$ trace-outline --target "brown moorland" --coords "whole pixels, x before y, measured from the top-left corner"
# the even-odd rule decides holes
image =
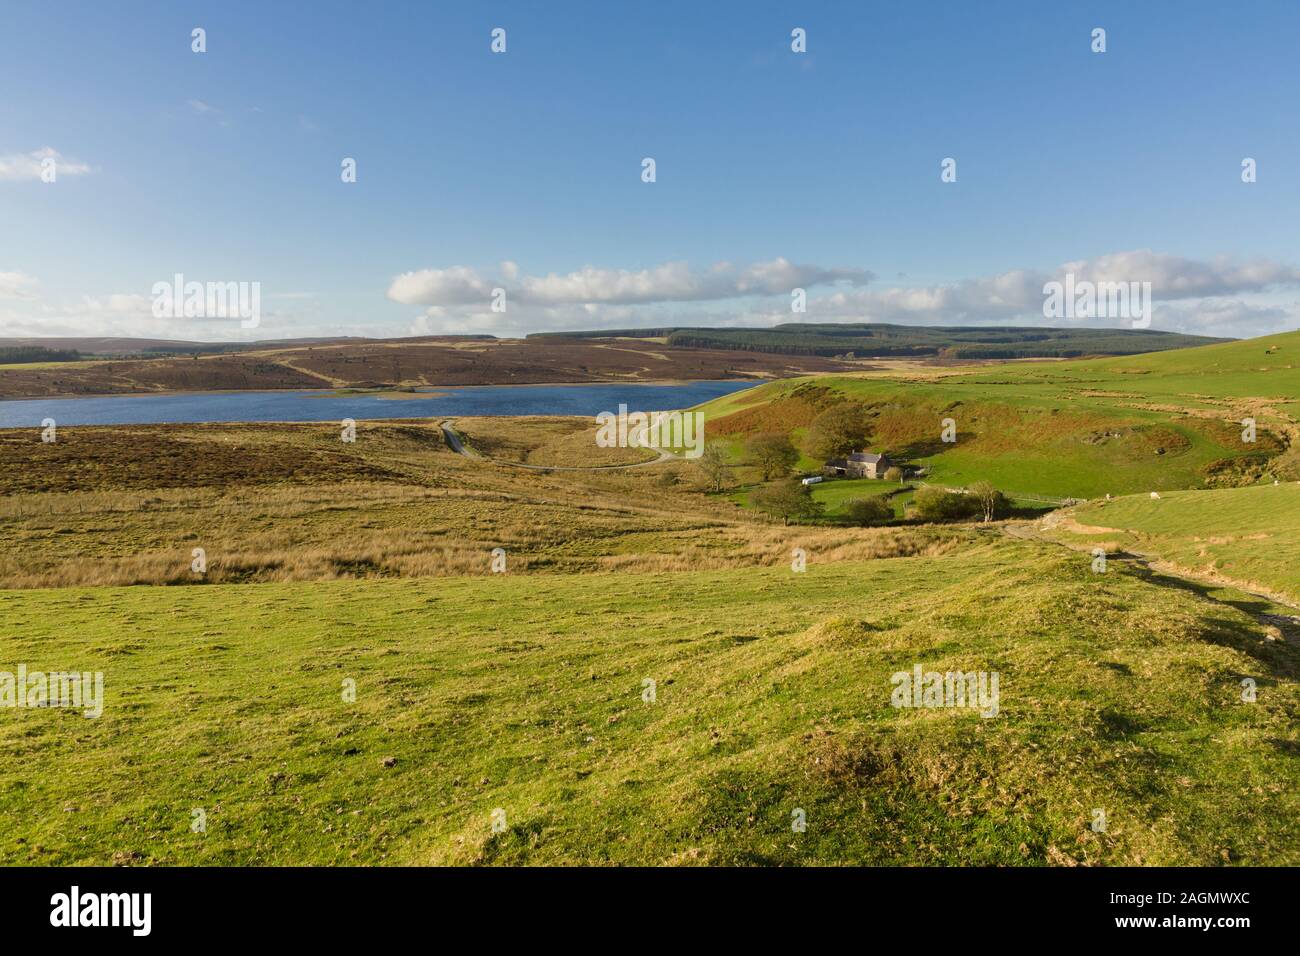
[[[0,367],[0,398],[235,389],[398,388],[450,385],[590,383],[618,381],[639,382],[779,378],[809,373],[860,368],[860,364],[818,357],[672,347],[659,344],[552,339],[484,339],[420,338],[385,341],[367,340],[332,343],[314,343],[233,353],[147,359],[101,360]]]
[[[565,471],[519,468],[505,461],[545,462],[559,468],[592,463],[595,434],[591,419],[515,420],[458,419],[456,429],[475,451],[509,454],[507,461],[470,458],[448,450],[437,422],[360,422],[354,443],[342,443],[337,423],[65,427],[52,445],[42,445],[37,429],[0,430],[0,587],[215,583],[489,574],[492,548],[505,548],[510,573],[710,570],[788,564],[797,545],[819,562],[947,553],[972,532],[954,528],[783,527],[721,496],[705,494],[695,466],[679,459],[632,468]],[[204,549],[207,568],[202,575],[190,571],[194,548]]]

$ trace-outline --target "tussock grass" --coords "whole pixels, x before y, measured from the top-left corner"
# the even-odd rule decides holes
[[[788,564],[794,543],[846,560],[928,553],[958,535],[953,530],[780,529],[724,499],[700,493],[690,464],[676,461],[622,472],[541,472],[460,457],[446,449],[435,423],[360,423],[355,444],[340,443],[333,423],[319,426],[279,425],[199,427],[162,426],[158,433],[171,443],[198,447],[203,466],[186,487],[173,459],[155,456],[154,430],[70,429],[60,445],[63,464],[32,467],[24,480],[46,491],[0,497],[0,587],[23,587],[209,584],[489,574],[493,548],[505,548],[511,573],[674,571]],[[573,449],[595,439],[582,421],[567,418],[538,429],[532,420],[497,422],[500,438],[524,460]],[[190,571],[195,547],[204,550],[208,569],[201,575]],[[288,462],[279,474],[258,472],[262,459]],[[121,467],[103,467],[108,449],[121,460]],[[140,489],[135,482],[148,480],[158,486]]]

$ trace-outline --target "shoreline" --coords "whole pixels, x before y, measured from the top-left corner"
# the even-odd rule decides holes
[[[190,426],[281,424],[310,424],[340,420],[421,422],[454,416],[465,419],[503,417],[587,418],[613,403],[640,405],[643,401],[654,410],[682,410],[757,387],[762,382],[741,380],[696,380],[684,382],[596,383],[553,383],[541,385],[427,387],[427,391],[394,393],[390,390],[268,389],[181,391],[0,400],[0,429],[29,428],[44,415],[67,427]],[[153,403],[62,404],[80,399],[127,399],[154,396],[163,401]],[[657,394],[637,396],[635,388],[660,389]],[[573,395],[562,395],[557,388],[589,390]],[[516,395],[495,391],[506,388],[526,390]],[[428,407],[414,408],[422,399]],[[699,387],[721,385],[722,389]]]
[[[643,386],[683,386],[707,382],[746,382],[759,385],[782,379],[776,378],[749,377],[703,379],[611,380],[579,382],[487,383],[468,385],[431,385],[414,387],[430,391],[404,392],[404,387],[367,389],[345,386],[333,388],[285,388],[187,389],[94,393],[65,393],[22,396],[0,396],[0,402],[122,398],[162,396],[209,395],[318,393],[312,397],[334,397],[393,396],[389,400],[399,401],[420,398],[440,397],[440,392],[470,389],[499,388],[582,387],[617,385]]]

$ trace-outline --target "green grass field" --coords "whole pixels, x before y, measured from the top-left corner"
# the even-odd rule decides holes
[[[1118,573],[1099,578],[1080,560],[1046,546],[1004,541],[943,557],[821,564],[814,552],[804,575],[782,568],[707,573],[547,576],[4,592],[5,656],[35,667],[104,671],[106,705],[98,721],[62,709],[9,710],[0,724],[0,859],[9,864],[639,863],[1126,864],[1300,863],[1299,656],[1238,611]],[[894,709],[889,675],[916,666],[998,672],[999,715],[988,720],[969,709]],[[1240,701],[1241,678],[1259,682],[1257,702]],[[1104,834],[1089,827],[1099,807],[1109,820]],[[191,832],[195,809],[206,813],[206,833]],[[805,811],[807,832],[791,831],[794,810]],[[655,702],[643,701],[644,679],[656,681]],[[492,832],[492,813],[504,810],[505,831]],[[346,680],[355,681],[355,703],[343,699]]]
[[[854,499],[889,495],[893,495],[892,501],[899,506],[895,509],[898,517],[902,517],[901,502],[911,499],[910,493],[903,490],[910,487],[907,483],[870,479],[834,479],[811,485],[810,490],[812,498],[824,506],[824,517],[834,520],[843,516],[848,502]],[[750,507],[749,496],[757,485],[740,488],[730,496],[738,505]]]
[[[859,498],[893,495],[909,487],[906,482],[893,482],[880,479],[835,479],[816,484],[812,488],[812,497],[824,505],[828,515],[838,515],[843,513],[849,501]]]
[[[1002,385],[1029,395],[1042,391],[1083,389],[1128,392],[1148,398],[1163,398],[1212,408],[1220,406],[1224,399],[1268,399],[1292,402],[1300,391],[1300,332],[1289,332],[1269,336],[1194,348],[1129,356],[1056,363],[1027,363],[981,371],[964,379],[971,384]]]

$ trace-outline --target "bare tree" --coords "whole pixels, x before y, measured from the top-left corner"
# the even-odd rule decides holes
[[[970,494],[978,501],[980,510],[984,522],[990,522],[1005,509],[1006,501],[1005,496],[987,481],[982,480],[974,483],[969,490]]]
[[[702,453],[695,461],[696,466],[703,472],[710,487],[715,492],[721,491],[729,469],[726,453],[721,443],[714,441],[707,443]]]

